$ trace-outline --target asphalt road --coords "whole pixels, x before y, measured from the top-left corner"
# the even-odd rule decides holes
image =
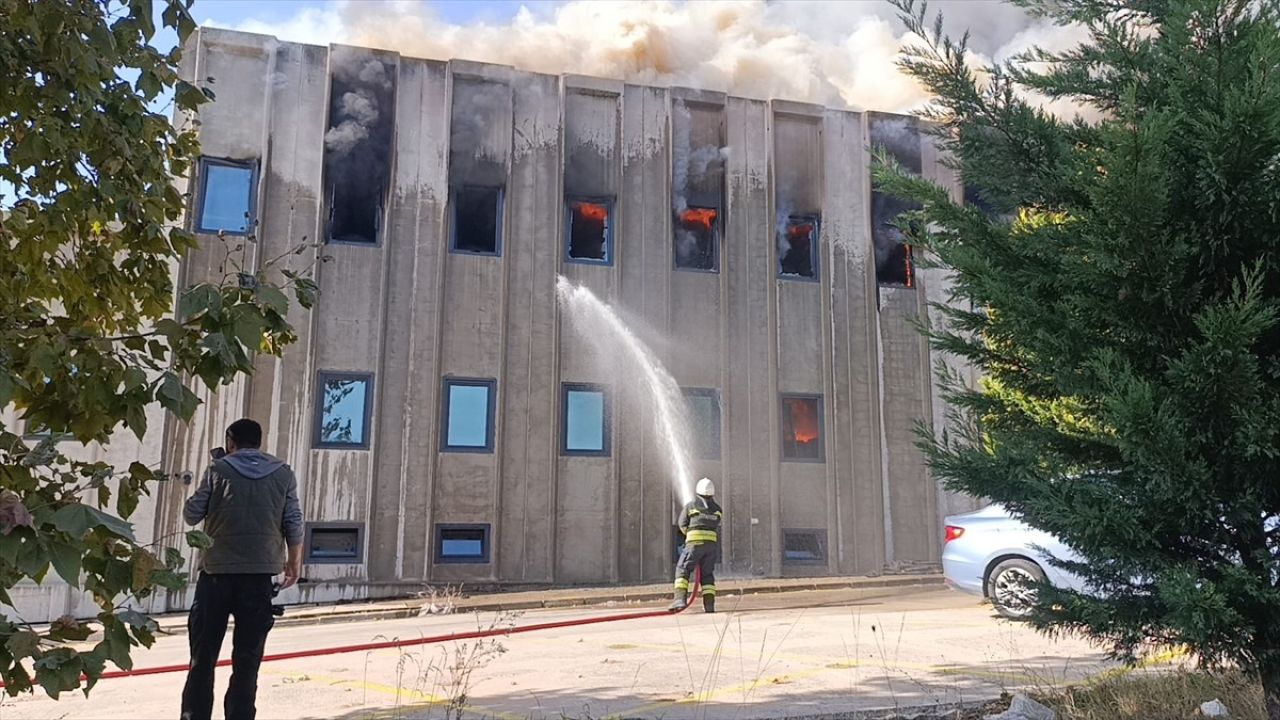
[[[445,718],[452,704],[464,706],[464,717],[517,718],[777,718],[988,699],[1004,690],[1083,679],[1109,669],[1101,652],[1080,641],[1049,641],[1023,626],[1002,621],[971,598],[943,589],[864,589],[720,598],[718,615],[702,615],[698,606],[682,615],[535,632],[485,640],[299,659],[263,664],[257,716],[262,720]],[[0,720],[144,720],[177,718],[183,673],[102,681],[87,699],[76,693],[55,702],[40,694],[0,702]],[[277,628],[268,640],[268,653],[434,635],[506,623],[527,624],[636,610],[628,607],[549,610],[506,616],[491,613]],[[173,636],[136,656],[137,667],[186,662],[186,636]],[[222,669],[218,678],[220,699],[230,671]],[[222,653],[230,655],[229,636]]]

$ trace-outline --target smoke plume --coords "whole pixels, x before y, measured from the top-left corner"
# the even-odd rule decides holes
[[[894,65],[902,48],[914,41],[898,24],[893,7],[883,2],[720,0],[713,2],[657,2],[576,0],[553,6],[522,7],[508,22],[449,23],[436,16],[426,2],[371,3],[348,0],[325,10],[307,9],[279,24],[246,21],[239,29],[275,34],[282,39],[323,44],[336,42],[394,50],[409,56],[439,59],[456,58],[505,64],[529,71],[596,75],[645,84],[690,86],[750,97],[802,100],[840,107],[900,112],[915,110],[927,100],[923,88]],[[1057,50],[1071,46],[1081,38],[1080,28],[1060,27],[1031,18],[1016,7],[987,0],[950,0],[933,6],[945,12],[947,31],[957,36],[969,29],[975,62],[1001,60],[1034,44]]]

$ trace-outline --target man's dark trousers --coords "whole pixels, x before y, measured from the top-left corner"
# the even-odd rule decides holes
[[[272,576],[264,574],[200,574],[188,620],[191,666],[182,698],[182,720],[210,720],[214,701],[214,671],[227,628],[229,616],[234,618],[232,673],[224,701],[225,720],[254,720],[256,715],[255,701],[259,668],[264,652],[267,635],[275,622],[271,610],[273,594]]]

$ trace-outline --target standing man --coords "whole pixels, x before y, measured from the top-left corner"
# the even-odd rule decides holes
[[[182,720],[210,720],[214,701],[214,672],[230,616],[235,618],[230,684],[224,700],[225,720],[254,720],[258,673],[268,633],[272,627],[273,576],[283,571],[282,589],[296,584],[301,570],[303,527],[294,473],[283,461],[259,451],[263,431],[257,422],[241,418],[226,429],[224,454],[218,449],[195,494],[185,503],[184,518],[190,526],[204,521],[204,531],[213,538],[213,545],[200,556],[200,573],[188,621],[191,663],[182,698]]]
[[[687,605],[690,588],[689,579],[696,566],[700,571],[704,613],[714,613],[716,592],[714,570],[719,556],[718,531],[722,521],[722,510],[713,498],[715,491],[714,483],[708,478],[702,478],[696,485],[696,498],[684,507],[678,521],[680,530],[685,538],[685,544],[676,568],[675,598],[668,610],[674,612],[681,610]]]

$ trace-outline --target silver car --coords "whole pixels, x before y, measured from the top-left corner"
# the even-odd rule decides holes
[[[997,504],[972,513],[950,516],[945,519],[945,538],[942,558],[945,580],[949,587],[987,598],[1002,616],[1013,619],[1025,618],[1034,607],[1035,593],[1032,582],[1046,579],[1054,586],[1080,590],[1085,586],[1082,578],[1054,567],[1049,561],[1050,556],[1064,560],[1079,560],[1078,556],[1052,535],[1031,527],[1010,515],[1004,507]]]

